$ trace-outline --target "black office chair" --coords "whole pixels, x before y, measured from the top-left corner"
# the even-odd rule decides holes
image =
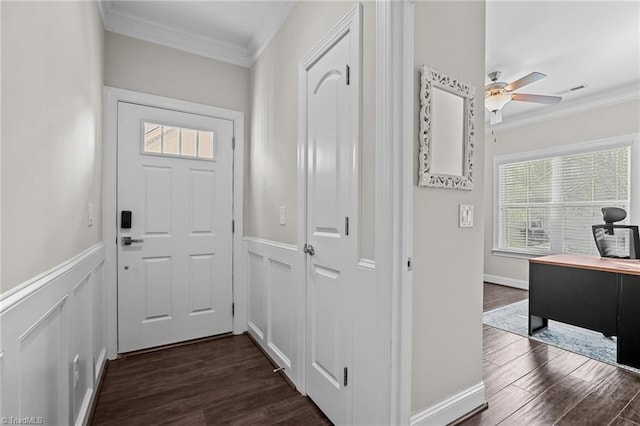
[[[628,259],[640,259],[640,239],[638,226],[632,225],[615,225],[614,223],[625,219],[627,214],[624,209],[617,207],[603,207],[602,211],[605,224],[593,225],[592,230],[595,242],[601,257]]]

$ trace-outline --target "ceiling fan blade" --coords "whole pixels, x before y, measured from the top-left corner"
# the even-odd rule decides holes
[[[532,83],[536,81],[540,80],[546,77],[546,75],[542,73],[538,72],[531,72],[531,73],[511,83],[504,88],[508,91],[513,91],[519,88]]]
[[[516,94],[512,94],[512,101],[520,101],[537,103],[553,105],[559,103],[563,97],[557,96],[527,94],[526,94],[514,93]]]

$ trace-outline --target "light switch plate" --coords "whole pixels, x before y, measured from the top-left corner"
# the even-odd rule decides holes
[[[473,205],[469,205],[459,204],[459,227],[464,228],[473,226]]]
[[[286,215],[285,206],[280,206],[280,225],[285,225],[286,221]]]

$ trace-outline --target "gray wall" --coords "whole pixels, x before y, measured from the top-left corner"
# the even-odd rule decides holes
[[[484,274],[504,278],[503,282],[516,279],[523,286],[528,286],[528,259],[493,254],[493,188],[494,184],[493,161],[495,156],[529,151],[538,149],[594,140],[640,132],[640,100],[615,104],[507,130],[494,130],[494,134],[487,136],[485,155],[486,180],[485,187],[485,204],[487,211],[485,222],[484,267]],[[640,197],[638,192],[635,197]]]
[[[485,3],[481,1],[455,2],[416,2],[415,27],[415,81],[419,82],[419,68],[424,64],[475,87],[476,91],[474,187],[473,191],[414,187],[413,329],[412,372],[412,413],[415,414],[482,382],[482,283],[484,223],[484,139],[483,106],[485,34]],[[474,204],[474,226],[470,228],[458,228],[458,204]],[[419,100],[416,86],[414,130],[414,147],[417,159],[418,145],[418,122]],[[417,160],[414,168],[417,182]]]
[[[2,272],[0,292],[5,292],[73,257],[102,239],[102,196],[101,183],[102,161],[102,104],[104,49],[104,33],[96,2],[8,2],[2,1],[2,165]],[[88,203],[93,205],[94,226],[88,227]]]
[[[182,100],[243,111],[248,114],[249,86],[249,68],[227,63],[122,35],[106,31],[105,45],[105,85]]]
[[[354,2],[327,2],[312,1],[298,3],[276,35],[262,53],[251,69],[251,108],[253,112],[251,127],[251,146],[249,156],[247,235],[290,244],[297,243],[296,229],[297,225],[297,165],[298,63],[331,28],[354,6]],[[373,99],[374,87],[374,50],[375,5],[371,2],[364,3],[363,36],[363,113],[361,165],[361,200],[362,204],[361,227],[362,258],[374,259],[373,238],[374,219],[373,214],[373,155],[374,149],[373,116],[375,111]],[[285,205],[287,220],[285,225],[279,225],[279,207]]]

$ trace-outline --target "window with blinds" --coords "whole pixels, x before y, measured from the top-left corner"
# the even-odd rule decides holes
[[[545,157],[528,155],[496,162],[497,231],[496,240],[497,250],[527,254],[573,253],[599,255],[592,235],[591,225],[603,223],[601,208],[607,206],[622,207],[629,213],[626,220],[620,223],[626,223],[630,214],[631,174],[631,146],[603,147],[585,152],[566,152]]]

